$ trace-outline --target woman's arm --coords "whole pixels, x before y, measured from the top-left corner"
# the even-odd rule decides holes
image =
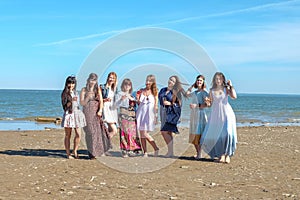
[[[99,87],[98,91],[99,99],[99,109],[97,113],[97,115],[101,117],[102,116],[103,106],[103,102],[102,91]]]
[[[226,90],[229,95],[232,99],[236,99],[237,98],[237,94],[234,87],[233,87],[231,82],[229,79],[227,82],[228,87],[226,87]]]

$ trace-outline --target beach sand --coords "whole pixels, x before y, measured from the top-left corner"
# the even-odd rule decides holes
[[[107,156],[98,160],[88,160],[83,144],[80,148],[80,160],[66,160],[63,143],[64,133],[62,129],[37,131],[0,131],[0,185],[0,199],[147,199],[271,199],[300,199],[300,127],[246,127],[238,128],[238,145],[236,153],[233,157],[230,164],[215,163],[208,160],[196,161],[191,158],[195,153],[193,146],[188,144],[181,144],[187,148],[179,151],[184,153],[178,158],[151,157],[145,158],[139,157],[121,158],[117,148],[118,137],[114,137],[114,148],[111,152],[112,156]],[[161,149],[161,155],[165,151],[162,137],[158,133],[155,137]],[[188,128],[182,128],[180,136],[188,139]],[[177,135],[174,140],[182,142]],[[122,165],[126,167],[120,169],[115,169]],[[135,170],[140,173],[127,173]],[[150,152],[152,148],[147,144]],[[145,167],[140,163],[146,163]],[[179,153],[176,149],[175,154]]]

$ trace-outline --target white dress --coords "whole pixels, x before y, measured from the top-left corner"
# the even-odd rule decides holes
[[[104,122],[109,123],[117,123],[118,121],[117,107],[116,106],[114,102],[115,91],[110,90],[109,89],[107,98],[109,98],[112,100],[110,101],[104,102],[103,108],[103,112]]]
[[[62,127],[69,128],[81,128],[86,126],[86,121],[85,116],[79,107],[79,103],[78,100],[76,101],[72,101],[72,112],[66,111],[63,116],[62,123]],[[71,94],[72,98],[77,97],[77,99],[79,99],[78,94],[76,91],[74,93],[72,90]]]
[[[232,156],[236,149],[237,138],[236,125],[236,118],[232,108],[228,102],[228,95],[225,90],[220,94],[216,94],[212,89],[213,103],[212,101],[211,113],[209,119],[201,138],[200,143],[202,148],[206,153],[210,155],[211,158],[220,157],[223,155],[227,155]]]
[[[142,93],[139,100],[140,100],[140,103],[137,110],[136,114],[137,124],[137,128],[138,130],[147,131],[153,131],[155,127],[155,98],[152,94],[147,97]]]

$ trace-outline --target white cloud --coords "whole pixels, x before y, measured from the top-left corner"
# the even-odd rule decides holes
[[[293,0],[289,1],[286,1],[277,3],[273,3],[256,6],[251,7],[247,8],[229,11],[220,13],[216,13],[207,15],[198,16],[190,17],[179,19],[167,21],[159,23],[143,25],[135,27],[127,28],[129,29],[114,30],[106,32],[93,34],[88,35],[79,37],[66,39],[54,42],[44,43],[34,45],[36,46],[50,46],[59,45],[79,40],[85,40],[99,37],[101,36],[115,34],[123,32],[132,29],[147,27],[157,27],[172,24],[182,23],[206,18],[211,18],[220,17],[237,14],[241,13],[248,12],[263,10],[272,9],[287,5],[291,5],[295,3],[299,2],[299,0]]]

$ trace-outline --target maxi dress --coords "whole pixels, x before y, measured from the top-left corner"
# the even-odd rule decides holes
[[[108,136],[101,126],[100,120],[102,120],[97,114],[97,113],[99,109],[99,100],[95,98],[90,100],[89,100],[85,106],[83,106],[83,112],[85,115],[87,126],[83,128],[85,133],[85,138],[88,152],[90,157],[98,157],[102,155],[109,150],[110,146],[110,140]]]
[[[116,100],[116,104],[119,109],[119,116],[118,114],[119,119],[120,135],[120,148],[122,151],[129,152],[136,152],[142,149],[141,148],[136,125],[136,113],[135,106],[136,108],[136,103],[135,101],[131,101],[128,97],[126,99],[122,100],[123,92],[121,92],[117,94]]]
[[[231,106],[228,102],[228,95],[225,88],[221,94],[216,94],[215,90],[211,90],[213,100],[211,108],[211,113],[204,131],[201,138],[200,143],[202,150],[205,152],[213,159],[216,157],[220,158],[222,155],[226,155],[230,156],[234,155],[236,148],[237,138],[236,123],[236,119],[235,115]]]
[[[207,116],[204,108],[199,108],[199,104],[203,104],[205,103],[204,99],[209,95],[207,91],[205,90],[197,91],[199,90],[192,92],[192,104],[197,104],[196,108],[191,109],[190,115],[190,119],[189,138],[189,143],[193,144],[198,145],[200,144],[200,140],[202,133],[203,133],[208,120],[207,121]]]

